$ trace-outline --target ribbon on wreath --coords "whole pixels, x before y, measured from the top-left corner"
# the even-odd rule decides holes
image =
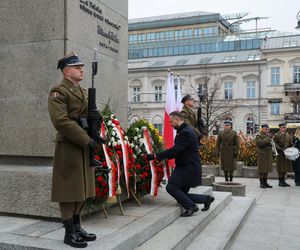
[[[158,186],[157,179],[158,181],[157,171],[153,163],[153,160],[151,160],[150,162],[149,160],[151,172],[152,177],[151,178],[151,182],[150,195],[155,196],[157,196],[158,192]],[[153,154],[153,150],[151,140],[151,136],[147,128],[145,128],[143,132],[143,135],[144,143],[147,154]]]
[[[109,193],[109,197],[112,197],[116,195],[116,172],[117,170],[115,165],[109,156],[108,150],[105,144],[102,144],[102,146],[104,153],[105,159],[107,163],[107,166],[110,171],[108,173],[108,181]],[[105,128],[104,123],[103,121],[101,128],[101,137],[105,138]]]
[[[124,170],[125,180],[128,197],[130,196],[130,191],[129,174],[129,164],[128,151],[126,143],[125,144],[123,133],[120,126],[116,124],[115,123],[116,132],[120,140],[121,144],[123,160],[123,164]]]

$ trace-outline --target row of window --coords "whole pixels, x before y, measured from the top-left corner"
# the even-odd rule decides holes
[[[250,99],[255,99],[256,97],[256,82],[253,80],[248,80],[247,82],[246,80],[247,98]],[[233,82],[224,82],[224,99],[233,99]]]
[[[279,85],[280,83],[280,67],[271,67],[271,85]],[[293,69],[293,83],[300,83],[300,66],[294,66]]]
[[[202,37],[213,36],[217,35],[218,31],[217,27],[215,26],[211,26],[207,27],[201,28],[172,30],[157,32],[153,32],[134,34],[130,34],[129,37],[129,43],[149,42],[150,41],[164,40],[184,38]]]
[[[194,44],[186,45],[168,46],[164,47],[148,48],[134,49],[130,48],[128,51],[128,58],[131,59],[144,58],[151,57],[170,56],[177,55],[194,54],[205,53],[218,52],[233,51],[254,49],[258,49],[261,43],[259,39],[251,39],[247,40],[230,41],[222,42],[218,42]],[[256,59],[254,54],[253,60],[258,60]]]

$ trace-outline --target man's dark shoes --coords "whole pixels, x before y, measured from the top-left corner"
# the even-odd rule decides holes
[[[211,204],[215,199],[213,196],[209,196],[207,200],[204,204],[204,206],[201,210],[201,211],[205,211],[209,210]]]
[[[65,228],[65,232],[64,243],[73,247],[78,248],[83,248],[87,247],[87,242],[83,239],[76,233],[72,217],[71,219],[65,220],[63,222]]]
[[[199,210],[198,206],[194,205],[196,206],[186,209],[186,211],[180,215],[182,216],[180,217],[188,217],[192,215],[193,213],[198,211]]]
[[[80,217],[79,215],[73,215],[73,218],[75,230],[78,235],[83,239],[86,241],[95,241],[96,239],[96,235],[94,234],[89,233],[85,231],[85,230],[81,228]]]

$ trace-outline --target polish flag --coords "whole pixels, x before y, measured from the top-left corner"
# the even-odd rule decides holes
[[[182,109],[182,104],[181,102],[182,98],[181,91],[181,87],[179,75],[177,77],[177,92],[176,107],[176,111],[179,111],[179,113]]]
[[[169,149],[170,148],[174,145],[174,139],[175,133],[173,128],[170,124],[170,119],[169,114],[174,111],[176,111],[175,92],[174,86],[173,73],[170,73],[170,70],[168,73],[168,77],[166,95],[166,100],[164,116],[163,135],[163,140],[165,147]],[[168,160],[167,169],[166,167],[167,172],[166,174],[168,178],[170,175],[169,171],[169,167],[175,167],[175,162],[173,158],[172,160]]]

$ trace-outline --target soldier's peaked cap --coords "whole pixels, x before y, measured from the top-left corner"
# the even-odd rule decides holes
[[[280,122],[279,127],[286,127],[286,123],[281,123]]]
[[[267,124],[263,124],[262,123],[261,128],[269,128],[269,125]]]
[[[183,103],[188,100],[193,100],[193,97],[190,95],[188,94],[184,96],[181,101]]]
[[[84,64],[80,59],[76,53],[75,52],[71,52],[62,58],[58,61],[57,69],[63,70],[66,66],[76,66],[80,65],[83,66]]]
[[[231,125],[233,123],[229,120],[225,120],[224,123],[224,125]]]

